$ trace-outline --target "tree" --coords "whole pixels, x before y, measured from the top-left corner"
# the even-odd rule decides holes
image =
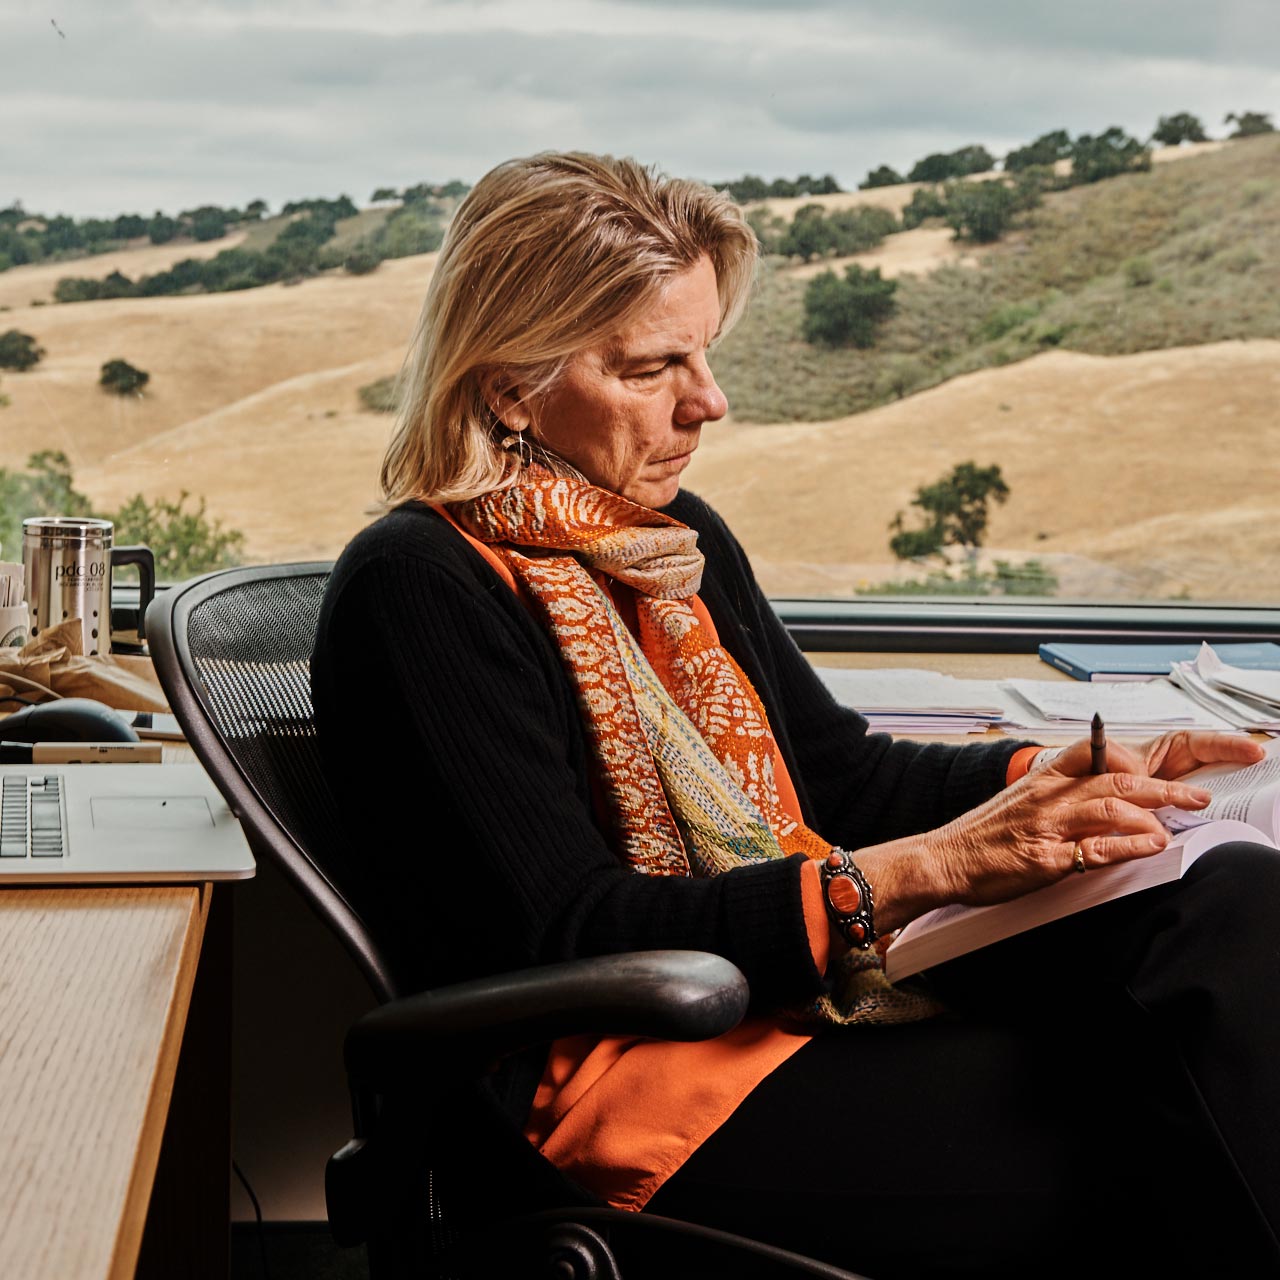
[[[394,188],[388,187],[380,187],[372,193],[370,198],[372,203],[378,203],[386,201],[391,201],[399,199],[399,194]]]
[[[221,238],[226,233],[227,221],[225,210],[212,206],[205,206],[191,211],[191,227],[193,238],[201,243]]]
[[[104,363],[101,369],[100,384],[103,389],[123,396],[136,393],[140,394],[150,377],[149,373],[133,366],[122,359],[117,358]]]
[[[1165,146],[1178,146],[1185,142],[1197,143],[1208,140],[1201,120],[1190,112],[1180,112],[1169,116],[1161,116],[1152,134],[1152,141]]]
[[[1152,153],[1136,139],[1126,134],[1119,127],[1113,126],[1095,137],[1090,135],[1080,135],[1071,146],[1070,156],[1073,180],[1079,184],[1089,184],[1130,171],[1150,169]]]
[[[151,242],[157,245],[170,242],[181,232],[181,225],[177,220],[161,212],[157,211],[147,224],[146,232]]]
[[[822,206],[810,203],[797,210],[780,245],[781,252],[789,256],[797,256],[806,261],[815,256],[823,256],[833,248],[833,239]]]
[[[343,259],[342,266],[349,274],[356,275],[369,274],[379,266],[381,260],[379,256],[369,248],[357,246],[347,252]]]
[[[933,153],[917,163],[908,174],[908,180],[914,182],[942,182],[952,179],[990,170],[995,164],[994,158],[986,148],[975,143],[950,153]]]
[[[933,484],[919,487],[910,505],[920,508],[926,518],[916,529],[905,528],[903,512],[899,511],[889,527],[895,532],[888,545],[898,559],[917,559],[940,554],[946,546],[956,546],[963,549],[972,569],[986,532],[991,501],[1003,504],[1011,493],[997,464],[980,468],[971,460],[960,464]]]
[[[1226,115],[1224,123],[1236,125],[1235,131],[1229,136],[1233,139],[1259,135],[1276,131],[1270,113],[1251,111],[1233,112]]]
[[[991,243],[998,239],[1010,225],[1017,207],[1017,197],[1012,189],[999,180],[951,182],[946,187],[946,220],[956,233],[957,238],[982,243]]]
[[[194,510],[185,509],[190,493],[184,490],[175,503],[162,498],[148,503],[141,493],[136,494],[111,516],[117,543],[141,543],[150,547],[154,555],[157,580],[173,582],[215,569],[239,564],[246,536],[239,530],[224,529],[220,521],[206,517],[206,501],[202,496]]]
[[[846,268],[843,280],[829,269],[810,281],[804,295],[804,337],[807,342],[834,347],[841,346],[872,347],[878,328],[894,312],[897,281],[883,279],[879,267],[868,270],[853,264]]]
[[[26,371],[38,363],[45,353],[44,349],[39,347],[34,337],[15,329],[11,329],[0,335],[0,368],[18,371]]]
[[[901,174],[888,165],[883,165],[869,171],[866,179],[859,184],[859,189],[869,189],[900,184],[905,181]]]
[[[946,200],[937,187],[922,187],[913,192],[911,199],[902,211],[902,224],[905,229],[912,229],[919,226],[928,218],[945,217],[947,212]]]
[[[247,204],[245,210],[246,217],[257,220],[259,220],[267,214],[268,210],[267,202],[261,199],[255,199]]]
[[[92,506],[88,498],[73,488],[69,458],[61,451],[45,450],[29,455],[25,471],[11,471],[0,467],[0,546],[20,548],[22,543],[22,520],[31,516],[44,515],[88,516],[92,514]]]
[[[1070,137],[1066,130],[1055,130],[1042,135],[1026,146],[1012,150],[1005,157],[1003,167],[1008,172],[1017,172],[1035,166],[1053,166],[1057,161],[1068,157],[1071,149]]]

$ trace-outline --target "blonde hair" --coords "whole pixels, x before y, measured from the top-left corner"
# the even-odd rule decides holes
[[[401,379],[398,426],[382,464],[381,483],[387,506],[413,498],[437,502],[465,500],[512,482],[517,467],[497,443],[499,420],[490,404],[495,377],[518,382],[530,398],[548,390],[572,356],[613,336],[675,276],[707,255],[715,268],[723,334],[735,323],[746,301],[756,262],[756,237],[731,199],[698,182],[666,178],[632,160],[575,153],[545,153],[500,164],[481,179],[457,210],[441,250]]]

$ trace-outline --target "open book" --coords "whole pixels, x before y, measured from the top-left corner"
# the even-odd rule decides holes
[[[1195,812],[1166,808],[1156,814],[1173,836],[1168,846],[1157,854],[1076,874],[1007,902],[977,907],[950,904],[927,913],[904,927],[886,950],[884,971],[892,982],[968,952],[1101,903],[1180,878],[1198,858],[1220,844],[1242,840],[1280,849],[1280,739],[1267,743],[1267,754],[1261,762],[1244,768],[1228,765],[1207,766],[1185,777],[1213,794],[1206,809]]]

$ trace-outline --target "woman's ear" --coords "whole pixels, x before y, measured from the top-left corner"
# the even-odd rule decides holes
[[[482,392],[490,409],[509,431],[520,432],[530,427],[531,415],[524,398],[521,388],[514,378],[500,370],[491,370],[484,375],[481,382]]]

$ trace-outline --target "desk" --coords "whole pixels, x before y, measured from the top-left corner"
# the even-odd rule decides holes
[[[207,885],[170,887],[19,888],[0,891],[0,1259],[0,1274],[10,1280],[73,1280],[141,1275],[227,1275],[229,1172],[229,899]]]

